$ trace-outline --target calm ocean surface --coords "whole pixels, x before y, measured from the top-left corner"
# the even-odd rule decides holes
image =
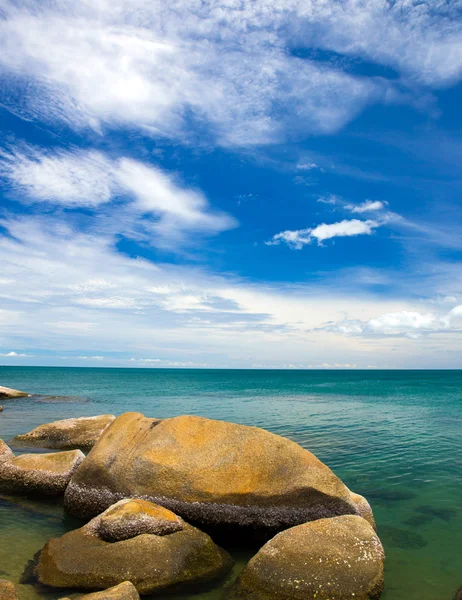
[[[191,414],[263,427],[292,439],[317,455],[353,490],[370,499],[386,554],[386,589],[382,600],[451,600],[462,579],[462,371],[277,371],[44,368],[0,367],[0,384],[38,394],[32,398],[2,401],[4,412],[0,414],[0,437],[7,441],[15,435],[47,421],[78,416],[139,411],[152,418]],[[21,499],[14,503],[0,496],[0,576],[17,582],[25,564],[47,540],[79,525],[64,516],[59,504],[40,504]],[[30,586],[21,585],[21,599],[60,598],[64,593],[39,592]],[[224,589],[176,597],[180,599],[219,600]],[[249,557],[240,551],[234,553],[237,561],[235,574]]]

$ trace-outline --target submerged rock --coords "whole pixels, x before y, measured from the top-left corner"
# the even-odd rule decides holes
[[[139,600],[139,595],[135,587],[130,581],[126,581],[118,585],[99,592],[97,592],[81,596],[79,600]],[[59,600],[69,600],[69,598],[63,598]]]
[[[14,584],[8,580],[0,579],[0,600],[18,600],[18,598]]]
[[[72,475],[85,457],[81,450],[44,454],[25,454],[15,457],[11,449],[0,439],[0,492],[9,493],[37,493],[55,496],[63,493],[70,480]]]
[[[71,418],[41,425],[27,433],[16,436],[12,441],[13,444],[48,448],[55,449],[72,449],[79,448],[85,450],[90,450],[94,445],[104,431],[115,419],[115,415],[100,415],[91,417]]]
[[[278,534],[266,544],[261,549],[251,560],[240,576],[230,594],[230,599],[275,600],[305,600],[310,597],[319,600],[374,600],[379,598],[383,590],[384,580],[384,552],[380,541],[370,524],[365,520],[357,516],[348,515],[332,518],[319,520],[294,527]]]
[[[462,586],[460,587],[459,587],[455,594],[453,598],[453,600],[462,600]]]
[[[346,514],[360,514],[362,510],[348,489],[334,473],[311,453],[294,442],[261,429],[193,416],[181,416],[160,421],[147,418],[138,413],[125,413],[113,422],[98,441],[82,466],[72,478],[65,495],[65,508],[70,514],[81,517],[92,517],[123,497],[138,497],[150,500],[173,510],[185,518],[204,524],[249,526],[257,528],[284,528],[310,520]]]
[[[147,502],[129,499],[120,502],[92,520],[85,526],[48,542],[41,552],[35,570],[35,576],[40,583],[56,587],[92,589],[105,588],[130,580],[140,593],[148,593],[206,581],[225,574],[232,567],[232,560],[226,552],[214,544],[209,536],[163,508]],[[109,521],[111,525],[109,529],[111,539],[120,541],[106,541]],[[168,531],[166,525],[173,522],[176,526]]]
[[[0,398],[1,398],[7,399],[12,398],[26,397],[30,395],[28,393],[17,390],[2,386],[0,386]]]
[[[426,540],[418,533],[411,530],[389,525],[380,526],[380,534],[388,538],[390,545],[404,549],[419,549],[425,547],[427,544]]]

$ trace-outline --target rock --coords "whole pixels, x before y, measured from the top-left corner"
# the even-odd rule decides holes
[[[85,450],[90,450],[110,423],[115,419],[115,415],[98,415],[100,416],[88,417],[72,418],[41,425],[27,433],[16,436],[11,442],[16,445],[22,445],[55,449],[74,449],[79,448]]]
[[[453,600],[462,600],[462,586],[460,587],[459,587],[455,594],[453,598]]]
[[[4,398],[7,399],[12,398],[25,397],[29,396],[29,394],[24,392],[13,389],[6,387],[0,386],[0,398]]]
[[[160,536],[167,535],[183,529],[183,520],[172,512],[162,507],[143,500],[135,499],[131,500],[123,500],[117,503],[105,511],[100,520],[99,531],[99,536],[104,540],[110,542],[115,542],[134,537],[143,534],[152,534]]]
[[[53,496],[63,494],[65,489],[69,482],[72,475],[85,457],[81,450],[43,454],[25,454],[15,457],[7,445],[0,439],[0,492],[9,493],[39,493]]]
[[[97,592],[81,596],[79,600],[139,600],[139,595],[134,585],[130,581],[126,581],[118,585],[99,592]],[[63,598],[59,600],[69,600],[69,598]]]
[[[371,506],[364,496],[351,492],[351,497],[357,508],[358,514],[371,524],[375,531],[376,529],[376,525]]]
[[[3,406],[0,405],[0,412],[3,412],[4,408],[3,410]]]
[[[0,579],[0,600],[17,600],[18,598],[15,588],[14,584],[8,580]]]
[[[41,551],[35,571],[38,582],[55,587],[93,589],[110,587],[130,580],[140,593],[149,593],[161,590],[174,589],[183,585],[203,582],[225,574],[232,567],[232,560],[226,552],[214,544],[209,536],[163,508],[146,502],[129,499],[120,502],[79,529],[67,533],[61,537],[49,541]],[[163,528],[161,534],[151,533],[158,527],[164,527],[165,523],[174,523],[182,528],[171,529],[170,534]],[[107,535],[107,523],[111,520],[111,535],[121,540],[113,542],[105,541],[102,536]],[[137,536],[137,531],[147,532]],[[132,532],[134,537],[127,537]]]
[[[284,528],[315,519],[346,514],[360,514],[360,510],[350,491],[332,471],[312,454],[294,442],[261,429],[192,416],[181,416],[160,421],[147,418],[138,413],[126,413],[116,419],[103,434],[79,470],[73,476],[65,494],[65,507],[68,513],[85,518],[96,515],[119,499],[126,497],[138,497],[147,499],[169,508],[187,519],[203,524],[251,526],[257,528]]]
[[[333,518],[319,520],[294,527],[278,534],[266,544],[261,549],[251,560],[238,579],[229,596],[230,599],[274,600],[305,600],[312,597],[318,600],[374,600],[379,598],[383,589],[384,553],[380,541],[370,524],[360,517],[347,515]]]

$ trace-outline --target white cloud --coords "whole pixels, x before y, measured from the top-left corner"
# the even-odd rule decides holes
[[[49,3],[41,9],[26,10],[7,3],[4,8],[5,18],[0,23],[0,62],[4,83],[4,102],[19,115],[54,122],[62,122],[75,128],[90,127],[98,131],[114,126],[136,127],[153,135],[187,137],[194,128],[198,131],[207,123],[207,137],[223,145],[242,146],[275,142],[293,135],[300,137],[307,133],[332,133],[342,127],[370,102],[404,101],[404,94],[394,83],[378,77],[360,77],[341,71],[338,65],[295,56],[289,51],[295,35],[290,28],[314,27],[335,26],[329,16],[320,13],[310,1],[312,15],[296,0],[292,0],[282,9],[266,1],[218,6],[211,2],[199,6],[179,0],[163,4],[124,0],[118,2],[74,3],[70,11],[62,2],[55,10]],[[307,41],[313,38],[314,31],[305,37]]]
[[[462,305],[458,305],[445,313],[429,312],[425,313],[407,310],[403,311],[383,314],[378,317],[369,319],[366,321],[347,319],[342,320],[324,327],[325,330],[350,335],[361,335],[398,336],[405,335],[416,340],[420,335],[433,333],[456,332],[462,331]]]
[[[333,194],[321,197],[317,199],[318,204],[319,203],[331,205],[335,205],[338,204],[342,202],[342,200],[340,197]]]
[[[353,213],[361,213],[377,211],[384,209],[387,203],[380,201],[374,201],[368,200],[358,205],[353,205],[349,204],[344,207],[349,210]]]
[[[22,353],[18,353],[14,351],[12,351],[8,353],[0,353],[0,356],[7,357],[13,357],[11,358],[20,357],[28,357],[33,356],[28,354]]]
[[[351,220],[344,220],[340,222],[331,224],[322,224],[312,228],[297,230],[287,230],[274,235],[272,239],[265,244],[270,245],[277,245],[281,243],[285,243],[290,247],[298,250],[302,249],[304,245],[311,243],[315,238],[320,246],[323,241],[337,237],[348,237],[360,235],[369,235],[373,233],[375,228],[381,224],[373,220],[364,221],[353,219]]]
[[[30,147],[0,153],[0,173],[15,188],[20,201],[26,198],[31,202],[44,202],[71,207],[96,207],[124,196],[132,214],[123,216],[131,222],[131,227],[126,227],[127,233],[138,234],[140,227],[146,230],[148,236],[154,233],[164,239],[171,238],[178,239],[183,231],[215,233],[234,227],[237,222],[229,215],[212,210],[204,194],[199,190],[184,186],[178,179],[157,167],[126,158],[111,160],[102,153],[82,150],[47,152]],[[155,217],[153,222],[141,218],[147,214]]]

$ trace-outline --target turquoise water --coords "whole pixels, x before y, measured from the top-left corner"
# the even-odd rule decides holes
[[[0,367],[0,384],[41,395],[31,398],[3,401],[4,412],[0,414],[0,437],[7,440],[44,422],[69,417],[136,410],[152,417],[167,417],[182,414],[194,414],[258,426],[291,438],[314,453],[334,470],[351,489],[367,496],[373,507],[380,535],[386,551],[386,589],[382,600],[450,600],[462,581],[462,371],[289,371],[110,369]],[[65,518],[59,504],[47,504],[15,499],[14,503],[0,497],[0,576],[17,582],[26,562],[48,539],[76,526],[76,522]],[[24,585],[20,587],[21,599],[58,598],[64,594],[49,594]],[[222,597],[223,589],[177,597],[214,600]],[[230,548],[237,561],[234,576],[249,556]]]

